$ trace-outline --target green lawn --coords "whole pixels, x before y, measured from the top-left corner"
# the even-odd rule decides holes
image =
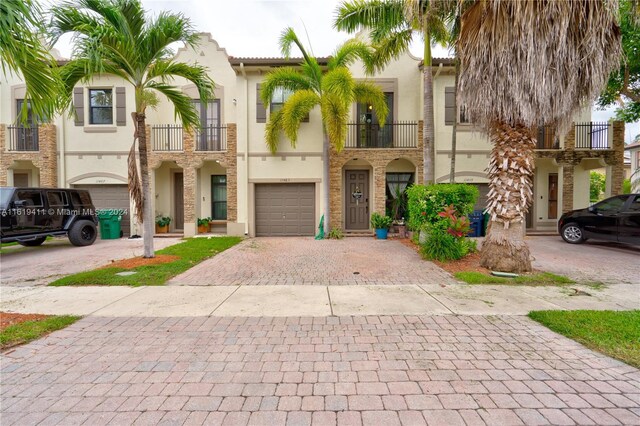
[[[479,272],[471,271],[465,272],[458,272],[454,274],[455,278],[470,284],[495,284],[518,285],[541,286],[574,284],[574,281],[566,277],[546,272],[527,275],[523,275],[513,278],[507,278],[484,274]]]
[[[55,316],[34,321],[28,321],[12,325],[0,332],[0,351],[16,345],[30,342],[52,332],[66,327],[77,321],[81,317],[73,316]]]
[[[591,349],[622,361],[630,365],[640,368],[640,310],[628,311],[534,311],[529,314],[530,318],[544,325],[554,331],[578,342]]]
[[[141,286],[162,285],[173,277],[191,268],[202,261],[215,255],[233,246],[241,241],[241,237],[216,237],[212,238],[191,238],[180,243],[155,252],[157,254],[174,255],[180,258],[168,263],[142,266],[129,269],[113,267],[108,267],[80,273],[64,277],[48,284],[52,286],[97,285],[115,285]],[[135,271],[135,274],[127,276],[119,276],[115,274],[124,271]]]

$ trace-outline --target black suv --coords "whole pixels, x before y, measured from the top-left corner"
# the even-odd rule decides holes
[[[90,245],[96,240],[98,219],[89,192],[85,190],[58,188],[28,188],[0,187],[0,213],[1,219],[0,242],[17,242],[24,246],[40,246],[48,236],[67,235],[71,243],[76,246],[85,246]]]
[[[606,199],[585,209],[576,210],[563,214],[558,223],[558,230],[563,239],[569,243],[576,244],[581,243],[590,238],[601,240],[606,240],[637,245],[640,245],[640,194],[625,194]]]

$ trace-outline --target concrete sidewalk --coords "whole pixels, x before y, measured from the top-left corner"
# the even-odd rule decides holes
[[[577,285],[566,287],[525,287],[458,284],[454,285],[338,286],[211,286],[139,287],[0,287],[0,311],[26,313],[91,315],[106,317],[152,317],[237,316],[252,317],[265,316],[278,317],[297,316],[402,315],[456,314],[465,315],[523,315],[533,310],[585,309],[618,310],[640,309],[640,299],[636,285],[621,285],[599,290]]]

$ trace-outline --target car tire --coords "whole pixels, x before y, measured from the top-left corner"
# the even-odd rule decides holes
[[[567,224],[562,227],[561,231],[561,235],[564,241],[571,244],[579,244],[583,243],[586,239],[584,236],[582,228],[576,223],[571,222]]]
[[[26,247],[33,247],[42,245],[46,239],[46,237],[40,237],[35,239],[27,241],[18,241],[18,245],[19,244]]]
[[[75,246],[87,246],[92,244],[96,240],[97,234],[97,230],[95,225],[93,222],[86,220],[81,220],[74,223],[71,228],[68,232],[68,237],[70,242]]]

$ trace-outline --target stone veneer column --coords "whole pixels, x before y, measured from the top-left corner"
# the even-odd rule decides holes
[[[342,174],[343,161],[338,157],[335,151],[335,148],[331,147],[329,160],[330,164],[329,177],[330,186],[329,203],[329,211],[331,227],[336,227],[344,229],[342,210],[343,196],[342,187],[343,183]],[[323,190],[324,186],[320,181],[321,191]]]
[[[383,162],[375,162],[372,164],[373,168],[374,189],[375,205],[375,212],[385,216],[386,188],[385,190],[386,182],[386,164]]]
[[[610,192],[611,196],[622,194],[622,186],[624,178],[624,140],[625,126],[624,122],[618,121],[614,121],[612,125],[613,131],[613,139],[612,146],[615,158],[611,165],[612,166],[611,187]]]
[[[575,148],[575,123],[572,123],[570,130],[567,132],[564,138],[564,150],[574,150]]]
[[[227,184],[227,222],[237,222],[237,126],[234,122],[227,125],[227,143],[226,160],[227,166],[226,170]]]
[[[417,146],[420,152],[419,159],[416,165],[416,169],[415,184],[422,184],[424,177],[424,157],[422,153],[424,148],[423,147],[424,142],[423,137],[424,133],[423,124],[423,120],[418,120],[418,135]],[[435,158],[434,160],[434,167],[435,165]]]
[[[196,192],[197,166],[187,159],[186,161],[177,161],[178,166],[182,167],[183,175],[183,193],[184,215],[184,236],[187,237],[196,235],[196,213],[195,209],[196,203]]]
[[[5,152],[6,146],[6,127],[4,124],[0,124],[0,186],[7,186],[8,184],[7,176],[8,172],[8,168],[11,162],[8,157],[7,153]]]
[[[563,184],[562,193],[562,212],[564,213],[573,210],[573,199],[574,177],[574,165],[566,163],[562,165],[562,175],[563,179],[562,184]]]
[[[57,178],[57,151],[56,128],[54,124],[41,124],[38,128],[39,147],[40,187],[58,187]]]

